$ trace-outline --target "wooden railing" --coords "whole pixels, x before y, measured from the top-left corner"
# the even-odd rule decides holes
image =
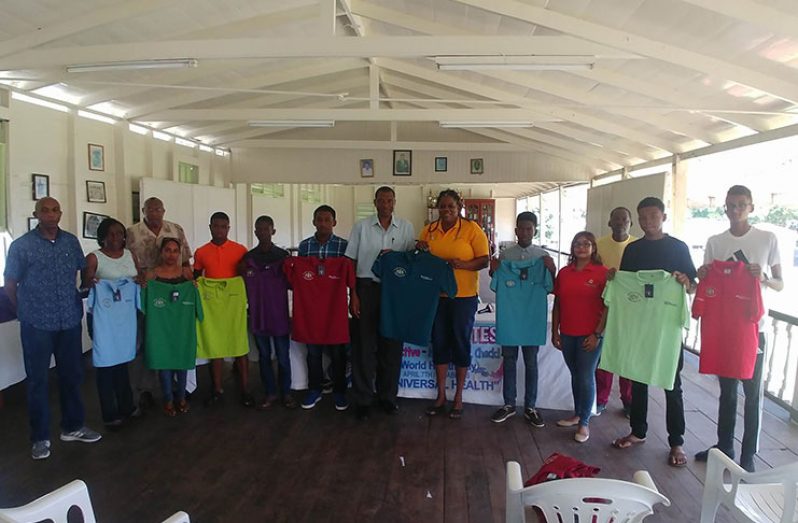
[[[769,322],[767,331],[768,343],[764,371],[765,393],[771,399],[789,410],[792,419],[798,422],[798,381],[796,377],[798,373],[798,352],[793,345],[793,334],[798,324],[798,318],[772,309],[769,313]]]

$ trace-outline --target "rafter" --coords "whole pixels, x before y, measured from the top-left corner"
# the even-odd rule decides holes
[[[798,18],[795,14],[772,7],[764,3],[751,0],[724,0],[719,2],[711,0],[681,0],[685,2],[742,21],[755,24],[766,30],[781,36],[787,36],[798,39]]]
[[[560,31],[566,34],[637,54],[654,58],[723,78],[764,92],[792,103],[798,103],[798,74],[788,74],[778,77],[732,63],[679,46],[581,19],[552,10],[523,3],[516,0],[492,0],[488,3],[481,0],[451,0],[465,5]]]

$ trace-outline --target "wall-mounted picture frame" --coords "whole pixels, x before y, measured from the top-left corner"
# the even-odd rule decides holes
[[[88,212],[83,212],[83,237],[89,239],[97,239],[97,230],[101,222],[109,216],[106,215]]]
[[[412,172],[412,150],[393,150],[393,176],[411,176]]]
[[[359,163],[360,169],[360,176],[363,178],[369,178],[374,177],[374,159],[360,159]]]
[[[87,197],[87,201],[91,203],[107,203],[106,194],[105,183],[101,181],[88,181],[87,179],[86,183]]]
[[[476,175],[483,174],[484,170],[484,162],[482,158],[475,158],[470,160],[470,174]]]
[[[27,219],[27,223],[28,231],[32,231],[33,230],[37,227],[39,223],[39,219],[35,217],[28,217]]]
[[[49,176],[42,174],[32,174],[32,196],[33,200],[39,200],[46,197],[50,196]]]
[[[448,161],[447,157],[435,157],[434,162],[434,172],[447,172],[448,168]]]
[[[101,145],[88,143],[88,164],[89,170],[96,171],[105,171],[104,158],[104,147]]]

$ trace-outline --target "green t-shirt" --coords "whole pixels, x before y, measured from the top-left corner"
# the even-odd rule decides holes
[[[200,277],[197,281],[199,293],[205,317],[203,322],[198,322],[196,327],[198,338],[197,357],[202,358],[213,359],[243,356],[249,352],[249,343],[247,329],[247,301],[245,285],[241,277],[218,279]]]
[[[600,368],[638,382],[657,386],[670,391],[673,387],[682,343],[683,328],[689,327],[689,310],[685,290],[670,273],[660,270],[642,270],[636,272],[618,271],[613,280],[607,282],[603,297],[608,313],[600,364]]]
[[[197,290],[192,282],[172,284],[151,280],[142,291],[142,302],[146,325],[146,341],[145,360],[148,367],[154,370],[189,370],[195,367],[197,348],[196,323],[203,320],[203,311]]]

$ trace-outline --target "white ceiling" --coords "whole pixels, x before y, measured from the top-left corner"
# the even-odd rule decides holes
[[[576,162],[600,173],[798,123],[798,2],[791,0],[323,0],[147,0],[110,2],[106,0],[3,0],[0,4],[0,77],[17,89],[43,93],[83,107],[116,111],[128,120],[215,145],[234,147],[279,147],[282,139],[295,148],[305,140],[314,147],[357,148],[358,142],[413,143],[436,148],[528,151]],[[594,69],[569,71],[437,71],[434,55],[595,55]],[[196,58],[200,65],[194,69],[67,73],[67,65],[148,58]],[[332,129],[267,129],[247,127],[250,119],[335,119]],[[439,120],[487,120],[533,120],[534,128],[440,129]]]

